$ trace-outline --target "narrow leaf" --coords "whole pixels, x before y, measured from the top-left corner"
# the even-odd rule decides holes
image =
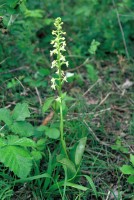
[[[86,175],[83,176],[86,178],[90,185],[96,197],[97,197],[97,192],[96,187],[91,177],[90,177]]]
[[[78,144],[76,148],[75,157],[75,164],[78,165],[79,165],[82,159],[83,154],[85,149],[87,137],[82,138],[80,139]]]
[[[44,113],[49,109],[52,104],[54,100],[54,97],[51,97],[47,99],[46,100],[43,106],[43,111]]]

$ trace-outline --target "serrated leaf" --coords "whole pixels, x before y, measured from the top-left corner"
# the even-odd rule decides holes
[[[4,138],[0,138],[0,147],[7,145],[6,140]]]
[[[126,180],[131,184],[134,184],[134,175],[133,175],[129,176],[130,177]]]
[[[28,151],[20,147],[14,146],[6,146],[0,149],[0,162],[2,162],[5,166],[10,168],[10,170],[14,172],[14,174],[21,178],[23,178],[27,177],[31,170],[32,164],[32,159]]]
[[[80,139],[78,144],[76,148],[75,157],[75,164],[78,165],[79,165],[82,159],[83,154],[85,149],[87,138],[88,137],[85,137]]]
[[[24,137],[29,137],[33,135],[34,130],[33,126],[29,123],[24,121],[25,122],[16,122],[10,127],[11,129],[14,133]]]
[[[129,174],[134,175],[134,168],[132,166],[128,165],[124,165],[119,169],[121,170],[123,174]]]
[[[28,117],[30,117],[30,113],[28,108],[28,104],[26,103],[20,104],[22,103],[18,103],[15,107],[12,114],[14,120],[19,121],[26,121],[24,120]]]
[[[58,129],[54,128],[48,128],[45,132],[45,133],[49,138],[54,139],[58,139],[60,135],[60,131]]]
[[[17,136],[11,135],[7,137],[8,141],[8,145],[13,145],[27,147],[36,147],[36,143],[31,139],[25,137],[21,138],[20,138]]]
[[[51,97],[47,99],[46,100],[43,106],[43,111],[44,113],[49,109],[52,104],[54,100],[54,97]]]
[[[7,125],[11,125],[13,121],[11,115],[10,114],[10,110],[9,110],[5,108],[1,108],[0,111],[0,121],[4,121]]]
[[[133,165],[134,167],[134,155],[130,154],[130,161]]]

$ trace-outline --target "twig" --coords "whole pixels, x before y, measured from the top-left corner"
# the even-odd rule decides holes
[[[88,63],[89,59],[88,57],[80,66],[74,67],[76,68],[66,70],[65,72],[69,72],[77,70],[83,66],[87,63]]]
[[[5,74],[12,73],[16,71],[18,71],[24,69],[28,69],[30,67],[28,66],[24,66],[10,70],[6,72],[1,72],[0,74]]]
[[[116,8],[115,0],[112,0],[114,8],[115,8],[116,13],[119,26],[122,36],[124,46],[126,53],[127,58],[129,59],[129,55],[127,47],[124,33],[120,19],[120,18],[117,7]]]
[[[97,84],[101,82],[101,79],[98,79],[87,91],[83,94],[83,98],[88,92],[90,92],[92,88],[93,90],[93,87],[97,85]]]
[[[111,192],[109,190],[106,198],[106,200],[108,200]]]
[[[102,98],[102,100],[97,107],[98,107],[104,103],[111,94],[113,94],[113,92],[109,92],[105,97],[103,100]]]
[[[42,101],[40,95],[40,94],[37,87],[35,87],[35,88],[38,98],[40,105],[41,107],[42,105]]]

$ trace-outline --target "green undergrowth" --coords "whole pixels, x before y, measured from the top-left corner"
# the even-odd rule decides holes
[[[77,2],[68,0],[66,1],[27,1],[0,1],[0,38],[1,42],[0,47],[0,81],[0,200],[54,200],[58,199],[67,200],[107,200],[109,199],[122,200],[134,199],[134,170],[133,165],[134,139],[133,64],[133,37],[134,33],[133,24],[133,16],[134,4],[131,0],[125,1],[102,1],[101,5],[99,0],[86,1],[78,0]],[[66,41],[67,45],[56,46],[54,41],[51,46],[49,42],[54,39],[51,33],[54,28],[53,24],[55,19],[60,16],[64,22],[63,29],[68,33],[58,41]],[[59,47],[61,48],[66,57],[60,54]],[[58,49],[56,53],[52,53],[53,47]],[[53,66],[55,59],[58,63]],[[106,13],[110,9],[110,15]]]

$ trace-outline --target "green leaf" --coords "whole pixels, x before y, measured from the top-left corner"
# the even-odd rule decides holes
[[[88,50],[90,54],[95,54],[99,45],[100,45],[100,42],[99,42],[95,40],[94,39],[91,43],[89,50]]]
[[[52,104],[54,100],[54,97],[51,97],[47,99],[46,100],[43,106],[43,111],[44,113],[49,109]]]
[[[37,151],[35,150],[31,152],[31,154],[36,161],[38,161],[42,159],[42,155],[40,151]]]
[[[129,176],[130,177],[126,180],[131,184],[134,184],[134,175],[133,175]]]
[[[33,126],[29,123],[24,121],[25,122],[21,121],[23,122],[16,122],[10,127],[12,131],[16,134],[19,134],[20,136],[29,137],[33,135],[34,130]]]
[[[23,178],[27,177],[31,170],[32,164],[32,159],[28,151],[20,147],[14,146],[6,146],[0,149],[0,162],[2,162],[5,166],[10,168],[10,170],[14,172],[14,174],[21,178]]]
[[[27,103],[23,103],[23,104],[18,103],[15,107],[12,114],[14,120],[15,119],[17,121],[25,121],[25,118],[30,117],[30,113],[28,108],[28,104]]]
[[[93,82],[97,81],[98,77],[97,72],[93,65],[89,64],[87,64],[86,67],[87,68],[88,76],[89,80]]]
[[[73,162],[67,158],[61,158],[60,160],[60,154],[57,158],[57,161],[63,165],[65,165],[67,167],[68,173],[68,178],[71,178],[76,175],[77,172],[75,166]]]
[[[14,8],[17,4],[19,1],[20,0],[7,0],[7,4],[11,7]]]
[[[0,147],[2,147],[6,145],[7,145],[7,143],[5,139],[4,138],[0,138]]]
[[[129,174],[134,175],[134,168],[131,166],[127,165],[123,165],[120,169],[121,170],[123,174]]]
[[[69,182],[66,182],[66,186],[68,186],[79,190],[86,191],[88,190],[88,188],[84,186],[73,183]]]
[[[45,133],[49,138],[54,139],[58,139],[60,135],[60,131],[58,129],[54,128],[48,128],[45,132]]]
[[[134,167],[134,155],[130,154],[130,161],[133,165]]]
[[[9,110],[5,108],[1,108],[0,111],[0,121],[4,121],[4,123],[8,124],[6,125],[11,125],[13,121],[11,115],[10,114],[10,110]]]
[[[86,178],[90,185],[96,197],[98,196],[97,193],[96,187],[91,177],[90,177],[86,175],[83,176]]]
[[[39,175],[26,178],[22,179],[24,178],[17,180],[15,180],[14,183],[16,184],[17,183],[21,183],[35,180],[43,178],[44,180],[44,178],[48,178],[52,179],[52,178],[49,174],[45,173],[40,175]]]
[[[7,137],[8,141],[8,145],[13,145],[27,147],[36,147],[36,143],[31,139],[24,137],[20,138],[17,136],[11,135]]]
[[[75,157],[75,164],[78,165],[79,165],[82,159],[83,154],[85,149],[87,138],[88,137],[85,137],[80,139],[78,144],[76,148]]]

